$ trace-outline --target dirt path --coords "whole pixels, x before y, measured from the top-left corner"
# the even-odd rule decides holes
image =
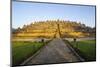
[[[34,57],[26,64],[24,65],[31,64],[43,64],[56,63],[69,62],[73,62],[80,61],[73,53],[66,45],[61,39],[55,39],[49,43],[42,49],[41,50],[39,53],[40,54],[38,54]]]

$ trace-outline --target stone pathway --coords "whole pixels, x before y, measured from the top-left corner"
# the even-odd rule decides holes
[[[76,57],[74,53],[73,55],[73,53],[66,45],[68,44],[66,44],[60,39],[55,39],[53,40],[41,49],[41,51],[27,63],[24,65],[31,64],[45,64],[58,63],[71,62],[75,62],[80,61],[78,57],[77,56]]]

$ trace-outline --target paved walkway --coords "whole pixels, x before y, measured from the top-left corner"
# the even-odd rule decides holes
[[[55,39],[49,43],[44,47],[42,48],[44,49],[40,49],[42,50],[38,53],[40,54],[38,54],[34,57],[26,64],[24,65],[31,64],[43,64],[56,63],[70,62],[75,62],[80,61],[73,53],[66,45],[61,39]]]

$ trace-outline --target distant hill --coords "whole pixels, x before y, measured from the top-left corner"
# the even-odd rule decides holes
[[[15,30],[13,30],[13,37],[16,38],[42,38],[40,37],[51,38],[56,37],[56,35],[62,37],[63,38],[67,37],[65,38],[72,37],[94,37],[95,35],[95,28],[93,28],[89,27],[84,24],[79,23],[72,21],[57,20],[49,20],[45,21],[41,21],[32,23],[28,25],[25,25],[21,28],[19,28]],[[58,34],[60,35],[57,35]]]

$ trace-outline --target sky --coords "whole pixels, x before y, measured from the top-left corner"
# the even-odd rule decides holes
[[[22,27],[24,25],[29,24],[35,21],[42,21],[51,20],[55,20],[59,19],[62,20],[66,20],[75,21],[83,23],[87,26],[94,27],[95,25],[95,6],[89,6],[71,5],[65,4],[67,5],[63,4],[53,4],[43,3],[27,2],[19,2],[13,1],[12,4],[12,27],[15,28]]]

